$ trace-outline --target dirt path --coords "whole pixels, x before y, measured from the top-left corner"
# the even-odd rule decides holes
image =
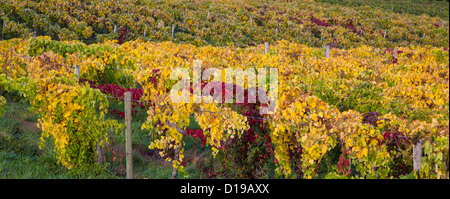
[[[41,129],[37,127],[38,122],[35,122],[23,120],[19,123],[21,123],[23,128],[29,130],[31,132],[41,133]]]

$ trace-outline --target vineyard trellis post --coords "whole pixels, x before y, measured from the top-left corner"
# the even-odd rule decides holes
[[[415,172],[420,172],[421,167],[422,153],[422,140],[419,139],[416,144],[413,145],[413,167]]]
[[[265,47],[265,54],[268,54],[269,52],[269,43],[267,42],[264,43]]]
[[[76,64],[75,65],[75,73],[79,79],[80,76],[80,69],[79,71],[80,67]]]
[[[326,51],[325,52],[325,56],[326,58],[330,58],[330,45],[326,45],[325,47]]]
[[[125,115],[126,135],[126,163],[127,179],[133,179],[133,171],[132,152],[132,134],[131,121],[132,117],[131,112],[131,94],[130,92],[126,92],[125,94],[124,92]]]
[[[326,45],[325,48],[325,53],[324,57],[326,58],[330,58],[331,56],[331,49],[330,45]],[[340,70],[340,75],[341,79],[344,79],[345,75],[344,77],[344,71],[342,70]]]
[[[172,39],[174,37],[175,29],[175,24],[172,24]]]
[[[265,54],[268,54],[269,52],[269,44],[270,43],[266,42],[264,44],[265,48],[264,46],[265,50]],[[268,66],[265,66],[265,70],[267,71],[268,70]]]
[[[277,40],[278,28],[277,26],[275,33],[275,40]]]
[[[395,47],[394,52],[394,59],[398,61],[398,49],[399,48]]]

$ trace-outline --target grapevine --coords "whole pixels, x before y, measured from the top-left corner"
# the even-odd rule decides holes
[[[40,116],[39,125],[42,131],[41,142],[40,148],[44,147],[45,138],[51,136],[54,143],[54,149],[57,155],[59,163],[70,169],[86,169],[96,164],[95,160],[97,156],[96,150],[97,146],[102,146],[109,141],[106,136],[108,129],[117,133],[124,129],[123,125],[114,120],[105,120],[106,109],[108,105],[108,99],[98,91],[93,89],[88,86],[81,86],[68,77],[61,77],[61,72],[53,70],[48,72],[46,77],[37,79],[21,78],[14,80],[1,76],[3,86],[9,91],[19,91],[21,95],[30,101],[32,105],[32,111],[36,113]],[[97,109],[100,111],[98,114]]]
[[[173,167],[172,177],[189,174],[185,169],[191,162],[186,156],[186,136],[194,137],[193,142],[207,148],[217,167],[208,171],[207,176],[221,178],[260,178],[272,175],[282,178],[390,178],[448,178],[449,108],[449,81],[448,20],[424,15],[418,16],[377,10],[368,6],[356,8],[310,2],[275,2],[268,4],[264,1],[246,2],[237,0],[222,6],[215,2],[201,0],[182,4],[169,1],[165,2],[105,1],[22,1],[13,0],[0,3],[1,20],[4,39],[0,43],[0,90],[17,93],[31,105],[30,111],[38,115],[39,127],[42,132],[40,148],[52,141],[58,163],[69,169],[87,169],[101,166],[96,160],[100,153],[98,149],[110,142],[109,132],[121,138],[124,127],[120,119],[126,117],[124,112],[109,108],[110,102],[123,101],[125,92],[130,92],[134,117],[138,107],[146,110],[145,120],[140,127],[152,139],[145,144]],[[272,94],[272,85],[250,81],[243,85],[226,78],[224,70],[277,73],[277,94]],[[264,115],[261,111],[275,104],[263,102],[249,102],[251,88],[270,99],[278,99],[274,113]],[[415,170],[414,148],[422,144],[423,152],[419,170]],[[195,79],[197,72],[205,75],[205,71],[220,71],[209,78]],[[6,97],[0,95],[0,115],[5,112]],[[188,96],[186,101],[176,101],[171,97],[175,94]],[[179,85],[188,86],[187,92],[172,90]],[[191,123],[198,124],[199,129],[188,129]],[[266,53],[264,42],[268,42],[270,47]],[[242,91],[243,96],[229,96]],[[205,92],[199,97],[196,88]],[[110,119],[107,114],[120,115]],[[325,57],[328,46],[332,51]],[[193,103],[200,98],[202,103]]]
[[[283,2],[272,2],[268,6],[265,1],[259,0],[253,3],[234,0],[230,4],[212,3],[202,0],[193,2],[187,8],[174,2],[157,3],[153,2],[143,2],[136,4],[132,1],[126,0],[117,4],[116,0],[109,0],[100,2],[92,1],[34,1],[28,0],[22,1],[12,0],[1,3],[2,18],[6,27],[5,37],[9,39],[17,37],[28,38],[34,36],[36,31],[37,36],[46,35],[61,41],[81,40],[86,43],[98,43],[115,39],[120,44],[127,40],[142,39],[156,41],[165,41],[169,40],[179,43],[192,43],[198,45],[209,44],[213,45],[228,46],[232,45],[242,47],[250,46],[267,41],[274,42],[280,38],[294,42],[317,47],[330,43],[341,48],[349,48],[362,44],[380,47],[385,46],[391,47],[403,45],[430,45],[442,47],[448,47],[448,19],[443,19],[426,15],[417,16],[413,15],[392,13],[365,6],[361,8],[341,7],[337,5],[330,5],[313,2],[300,2],[294,1],[287,4]],[[177,26],[172,38],[171,25]]]

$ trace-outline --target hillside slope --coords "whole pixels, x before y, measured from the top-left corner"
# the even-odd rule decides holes
[[[116,39],[121,43],[125,41],[140,38],[144,40],[161,41],[173,41],[177,43],[190,43],[196,45],[231,46],[243,47],[257,45],[266,41],[272,43],[276,40],[285,40],[317,47],[332,43],[332,47],[347,48],[354,46],[368,45],[378,47],[387,47],[417,45],[429,45],[448,48],[449,38],[448,18],[444,19],[427,15],[411,15],[382,10],[368,6],[350,7],[310,1],[278,1],[258,0],[249,2],[241,0],[206,0],[176,1],[110,0],[98,1],[88,0],[80,1],[68,0],[2,0],[0,4],[1,25],[3,24],[2,39],[7,39],[19,37],[45,36],[51,36],[53,40],[81,40],[86,43],[98,43],[105,40]],[[424,8],[433,4],[423,3]],[[172,27],[175,33],[172,38]]]

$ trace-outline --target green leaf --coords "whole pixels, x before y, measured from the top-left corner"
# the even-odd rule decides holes
[[[424,154],[427,155],[431,155],[432,151],[432,147],[429,141],[425,142],[425,143],[423,147],[424,147]]]
[[[436,161],[442,161],[443,159],[443,154],[444,153],[440,152],[436,155]]]

